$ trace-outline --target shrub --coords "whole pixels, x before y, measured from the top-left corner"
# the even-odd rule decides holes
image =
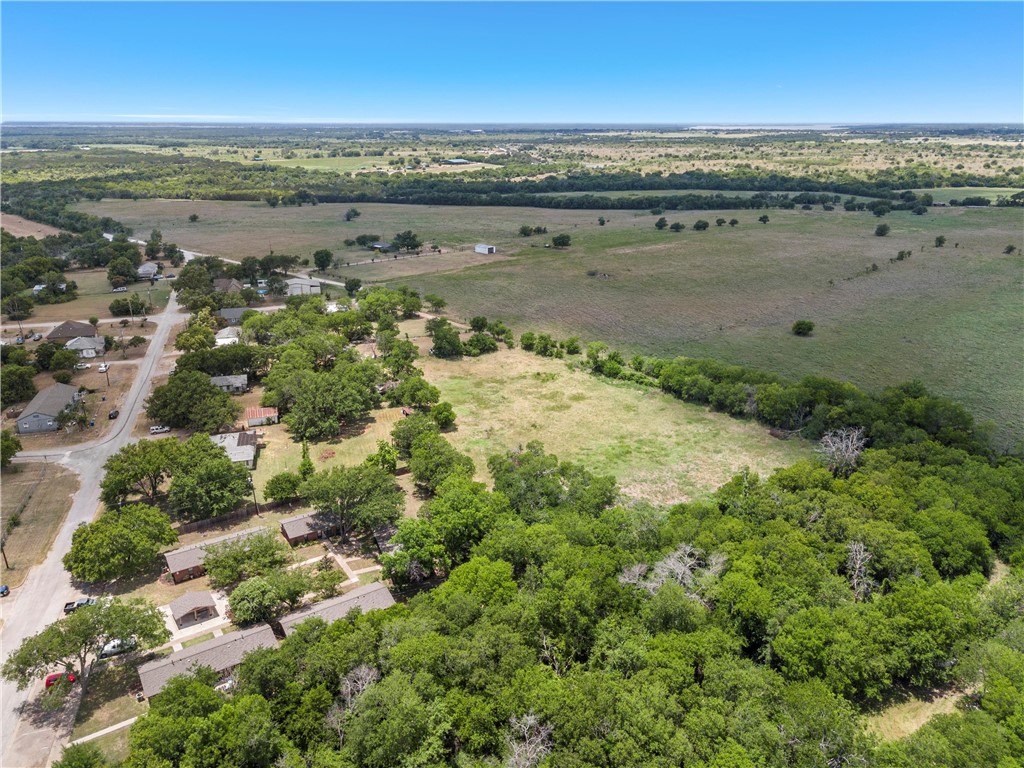
[[[794,323],[791,330],[794,335],[805,337],[811,335],[814,329],[814,322],[804,319],[802,319],[795,322]]]
[[[891,229],[888,224],[880,224],[875,228],[874,235],[880,237],[885,237],[890,233]]]

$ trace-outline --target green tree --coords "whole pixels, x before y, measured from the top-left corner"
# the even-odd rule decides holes
[[[462,344],[457,329],[444,319],[441,324],[435,328],[432,335],[433,341],[432,351],[435,356],[441,358],[453,358],[461,356],[463,352]]]
[[[412,442],[409,467],[417,486],[431,493],[445,480],[454,475],[473,476],[474,468],[472,460],[454,448],[440,434],[428,433],[419,436]]]
[[[683,231],[686,226],[679,222],[675,222],[670,226],[670,230],[677,233]]]
[[[389,474],[378,467],[362,465],[354,467],[340,467],[315,473],[300,486],[300,493],[317,510],[337,517],[343,540],[347,542],[353,530],[370,530],[394,521],[399,517],[404,504],[403,493]]]
[[[204,561],[204,568],[209,576],[211,585],[218,588],[224,588],[256,576],[265,576],[283,568],[289,561],[289,549],[279,536],[269,531],[262,531],[240,539],[209,545]]]
[[[62,753],[61,759],[53,764],[53,768],[101,768],[110,765],[103,754],[95,744],[91,742],[65,746]]]
[[[298,489],[303,479],[299,474],[292,472],[285,471],[272,476],[267,482],[264,489],[264,496],[269,499],[276,502],[290,501],[298,497]]]
[[[114,640],[134,640],[140,648],[153,647],[166,641],[171,636],[164,624],[164,618],[155,605],[141,598],[115,598],[100,598],[95,605],[85,606],[51,624],[38,634],[27,638],[8,657],[0,670],[0,676],[16,684],[19,690],[23,690],[38,680],[40,676],[59,666],[75,671],[84,689],[87,685],[89,675],[103,646]]]
[[[431,312],[436,313],[441,312],[447,305],[446,300],[435,294],[425,294],[423,298],[425,302],[429,305]]]
[[[62,370],[71,371],[80,360],[79,356],[75,351],[66,349],[59,349],[53,355],[50,360],[50,371],[58,371]]]
[[[378,467],[388,473],[393,475],[397,468],[397,462],[399,458],[398,450],[391,444],[380,439],[377,443],[377,451],[366,458],[365,462],[370,465]]]
[[[424,434],[439,434],[440,429],[436,422],[429,415],[421,413],[415,413],[395,423],[391,433],[392,441],[402,459],[408,459],[411,454],[413,442],[420,436]]]
[[[770,220],[768,215],[764,214],[758,218],[758,221],[763,224],[767,224]]]
[[[529,237],[534,234],[534,230],[532,226],[528,225],[524,225],[520,227],[518,232],[521,237]]]
[[[7,297],[3,301],[2,307],[9,320],[14,321],[25,320],[32,316],[34,302],[28,297],[15,294]]]
[[[304,378],[299,384],[291,410],[284,419],[292,433],[299,439],[317,441],[336,436],[340,433],[343,425],[365,416],[369,411],[370,404],[365,394],[356,383],[342,379],[333,373],[320,373]]]
[[[141,440],[136,443],[130,443],[111,456],[104,465],[104,476],[101,482],[101,498],[109,507],[121,503],[130,495],[139,493],[151,500],[155,500],[163,483],[180,461],[181,445],[174,437],[155,440]]]
[[[719,228],[727,223],[726,219],[722,218],[717,218],[715,223]]]
[[[946,242],[946,236],[937,236],[934,241],[934,246],[937,248],[944,246]]]
[[[361,768],[393,768],[397,766],[411,766],[431,763],[428,756],[418,756],[418,752],[425,746],[431,731],[431,709],[418,693],[412,679],[402,672],[394,672],[382,681],[367,688],[356,702],[349,719],[346,734],[346,750],[350,753],[355,764]],[[401,756],[397,764],[395,756]]]
[[[362,285],[361,279],[355,278],[347,278],[344,283],[345,289],[349,296],[354,296],[360,289]]]
[[[891,231],[891,227],[887,224],[880,224],[876,226],[874,233],[877,237],[884,237],[888,235]]]
[[[107,281],[114,287],[123,287],[138,280],[138,276],[135,265],[127,258],[121,257],[113,260],[108,264]]]
[[[142,504],[130,504],[104,513],[93,522],[75,528],[70,550],[63,558],[64,567],[77,579],[92,583],[126,578],[146,572],[155,562],[160,549],[177,541],[177,537],[166,515],[155,507]]]
[[[556,248],[563,248],[571,246],[571,236],[567,234],[560,234],[552,237],[552,245]]]
[[[314,263],[319,271],[323,272],[330,268],[333,262],[333,253],[327,249],[321,249],[314,251],[313,256]]]
[[[412,251],[422,247],[422,240],[410,230],[407,230],[396,234],[392,240],[392,245],[397,249],[403,249],[407,251]]]
[[[149,260],[154,260],[158,258],[162,249],[162,233],[158,230],[153,228],[151,235],[144,248],[145,252],[145,257]]]
[[[198,221],[199,221],[199,215],[195,213],[189,215],[188,220],[190,223],[194,223]]]
[[[6,429],[0,432],[0,468],[6,468],[11,462],[16,453],[22,449],[22,445],[19,439],[10,430]]]
[[[6,364],[0,367],[0,399],[2,399],[2,407],[6,408],[18,402],[26,402],[32,399],[37,391],[33,381],[36,372],[33,367],[13,364]]]
[[[814,322],[805,319],[795,321],[791,329],[792,334],[805,337],[811,335],[814,329]]]
[[[728,222],[728,223],[730,227],[734,227],[735,226],[739,223],[737,219],[733,218]]]
[[[399,385],[388,392],[387,396],[392,405],[402,405],[420,408],[426,408],[438,402],[440,398],[440,392],[437,388],[430,384],[420,375],[412,375],[403,380]]]
[[[442,431],[450,429],[454,424],[456,420],[456,414],[452,406],[449,402],[439,402],[430,409],[430,416]]]
[[[655,228],[659,230],[663,230],[668,227],[668,223],[667,218],[661,216],[655,223]]]
[[[694,223],[693,228],[696,231],[703,231],[708,229],[710,225],[706,220],[700,219]]]
[[[233,462],[220,447],[214,444],[206,434],[197,433],[182,445],[179,463],[173,473],[168,496],[169,506],[174,513],[185,520],[206,519],[219,516],[235,509],[249,494],[249,474],[244,465]]]
[[[275,618],[280,601],[276,591],[269,581],[265,577],[257,576],[244,581],[232,591],[229,600],[229,604],[234,622],[242,626],[259,622],[266,622]]]
[[[161,424],[173,427],[183,427],[215,432],[224,427],[233,425],[241,413],[241,406],[210,382],[210,377],[198,371],[181,371],[171,377],[166,384],[155,388],[146,405],[146,413],[149,418]]]
[[[360,216],[361,214],[355,207],[348,209],[344,215],[344,221],[351,221]]]

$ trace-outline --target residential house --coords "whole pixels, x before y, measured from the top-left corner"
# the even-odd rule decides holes
[[[382,582],[376,582],[358,588],[341,596],[316,603],[310,606],[287,615],[279,621],[285,635],[291,635],[297,625],[310,618],[319,618],[329,623],[342,619],[352,610],[359,609],[364,613],[378,609],[385,609],[395,604],[394,596]]]
[[[281,532],[290,545],[294,546],[298,544],[341,534],[341,521],[336,515],[324,512],[311,512],[281,521]]]
[[[290,278],[285,281],[287,288],[287,296],[302,295],[319,295],[321,292],[321,286],[319,281],[305,278]]]
[[[172,617],[179,629],[186,625],[194,624],[217,616],[216,604],[210,592],[189,591],[177,598],[170,603],[169,608]]]
[[[277,408],[271,407],[266,407],[252,406],[245,409],[243,417],[247,427],[253,427],[279,423],[279,412]]]
[[[157,262],[145,262],[136,269],[139,280],[150,280],[156,277],[159,272],[159,268]]]
[[[65,341],[74,339],[80,337],[94,337],[98,335],[97,329],[90,324],[77,321],[65,321],[53,329],[46,337],[47,340],[54,341]]]
[[[34,285],[32,289],[33,295],[36,295],[47,288],[49,284],[38,284]],[[66,290],[67,284],[65,283],[60,283],[55,287],[62,292]]]
[[[244,394],[248,388],[248,380],[247,375],[243,374],[237,375],[213,376],[210,380],[211,384],[229,394]]]
[[[235,326],[240,325],[242,316],[245,312],[249,311],[249,307],[233,307],[229,308],[223,308],[217,311],[216,315],[224,320],[231,326]]]
[[[259,649],[278,647],[278,642],[270,625],[263,624],[258,626],[226,634],[181,650],[138,667],[139,675],[145,697],[150,698],[160,693],[171,678],[186,673],[200,666],[210,667],[220,674],[222,679],[228,678],[233,670],[241,663],[246,654]]]
[[[235,326],[230,326],[218,331],[215,335],[215,345],[219,347],[239,343],[241,331],[239,327]]]
[[[168,571],[176,584],[186,580],[199,577],[205,573],[204,562],[206,554],[206,547],[231,541],[241,540],[257,533],[265,532],[266,528],[256,527],[238,532],[217,537],[195,544],[180,548],[164,554]]]
[[[213,288],[215,292],[224,293],[236,293],[241,291],[244,286],[239,280],[232,278],[219,278],[212,281]]]
[[[103,337],[99,336],[92,337],[78,337],[66,343],[64,348],[77,352],[81,359],[91,359],[105,354],[105,341]]]
[[[70,385],[57,383],[38,393],[28,404],[17,419],[16,429],[19,434],[27,434],[57,431],[59,427],[57,419],[61,412],[75,404],[80,399],[80,394],[76,388]]]
[[[235,463],[242,463],[249,469],[254,469],[259,449],[259,437],[256,432],[239,432],[211,435],[211,441],[223,448],[231,461]]]

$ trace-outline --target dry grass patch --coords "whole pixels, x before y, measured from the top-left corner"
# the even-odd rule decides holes
[[[78,739],[134,717],[144,714],[148,709],[148,701],[138,702],[130,692],[139,689],[139,681],[136,665],[129,659],[122,659],[99,664],[90,678],[86,693],[78,709],[71,739]]]
[[[20,518],[20,524],[13,529],[5,544],[4,550],[10,567],[4,569],[2,581],[12,588],[20,586],[24,581],[30,568],[43,561],[72,504],[73,496],[78,491],[78,480],[76,474],[60,466],[46,463],[16,464],[2,473],[2,491],[0,495],[3,525],[16,512]]]
[[[20,216],[5,213],[0,219],[0,227],[17,237],[33,237],[40,239],[49,236],[55,236],[60,234],[61,230],[52,226],[28,220]]]
[[[130,750],[129,745],[129,728],[123,728],[95,739],[91,742],[98,748],[111,765],[118,765],[128,758]]]
[[[894,704],[866,718],[866,729],[885,741],[901,739],[912,734],[926,724],[932,717],[942,714],[950,714],[956,711],[957,704],[966,692],[961,690],[954,690],[925,698],[912,696],[906,701]]]
[[[672,504],[708,494],[746,466],[763,475],[811,455],[810,445],[802,441],[778,441],[756,423],[739,420],[676,400],[656,390],[609,382],[570,368],[562,361],[546,359],[518,350],[507,350],[477,358],[458,361],[422,360],[427,379],[441,389],[442,399],[452,402],[457,414],[457,430],[446,435],[451,442],[474,458],[478,479],[487,480],[486,457],[537,440],[561,459],[579,462],[594,472],[615,475],[626,495],[659,504]]]

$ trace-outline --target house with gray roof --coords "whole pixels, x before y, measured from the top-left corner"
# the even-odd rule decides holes
[[[319,281],[305,278],[290,278],[285,281],[287,288],[287,296],[300,295],[319,295],[321,292],[321,285]]]
[[[259,435],[254,431],[246,432],[225,433],[211,436],[211,441],[222,448],[232,462],[244,464],[248,469],[254,469],[259,449]]]
[[[239,343],[240,339],[241,329],[236,326],[229,326],[218,331],[215,335],[215,346],[224,346]]]
[[[181,628],[185,625],[197,623],[217,615],[216,603],[209,592],[190,591],[173,600],[169,605],[171,615],[177,626]]]
[[[28,404],[17,418],[16,430],[20,434],[27,434],[57,431],[59,427],[57,420],[58,416],[65,410],[73,406],[80,398],[80,394],[76,387],[65,384],[57,383],[38,393]]]
[[[251,310],[247,307],[230,307],[219,309],[216,313],[216,315],[224,320],[231,326],[240,325],[242,316],[246,312]]]
[[[210,380],[212,384],[228,394],[244,394],[248,387],[248,378],[244,373],[239,375],[212,376]]]
[[[241,663],[246,654],[259,649],[278,647],[278,642],[270,626],[264,624],[251,628],[226,634],[208,641],[189,647],[143,665],[138,670],[145,697],[150,698],[160,693],[172,677],[188,673],[197,667],[203,666],[212,668],[225,679]]]
[[[338,597],[319,602],[283,617],[279,622],[286,636],[292,634],[296,626],[307,619],[315,617],[323,619],[328,624],[343,618],[352,610],[359,609],[364,613],[374,610],[387,608],[395,604],[393,596],[388,588],[381,582],[376,582],[358,588]]]
[[[212,285],[215,292],[224,293],[240,292],[244,286],[239,280],[232,278],[220,278],[212,280]]]
[[[341,533],[341,521],[338,516],[328,512],[311,512],[281,521],[281,532],[290,545],[294,546],[299,543],[313,541]]]
[[[105,341],[103,337],[99,336],[91,337],[77,337],[66,343],[64,348],[77,352],[81,359],[91,359],[105,354]]]
[[[137,274],[140,280],[149,280],[154,278],[159,272],[159,265],[155,262],[147,262],[140,265],[137,269]]]
[[[175,583],[201,576],[205,573],[204,563],[206,554],[206,548],[212,545],[243,540],[248,537],[266,530],[262,527],[254,527],[249,529],[217,537],[195,544],[180,548],[164,554],[168,571]]]

